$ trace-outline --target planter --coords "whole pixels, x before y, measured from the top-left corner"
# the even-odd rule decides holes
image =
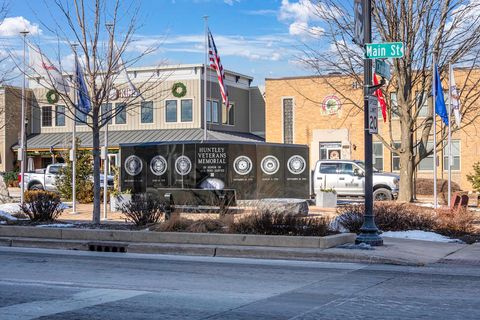
[[[131,194],[127,194],[113,195],[111,193],[110,198],[110,209],[112,212],[119,211],[121,210],[122,205],[131,201],[132,196]]]
[[[337,205],[337,194],[332,192],[325,192],[318,190],[316,193],[315,201],[317,206],[325,208],[335,208]]]

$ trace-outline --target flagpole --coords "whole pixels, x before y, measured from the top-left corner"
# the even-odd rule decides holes
[[[22,90],[21,113],[21,148],[19,148],[18,153],[22,155],[19,156],[21,163],[21,205],[25,204],[24,203],[25,181],[25,164],[26,152],[25,148],[26,142],[26,137],[25,114],[26,116],[25,107],[25,100],[26,78],[26,60],[25,56],[26,48],[26,37],[29,32],[28,29],[20,32],[23,37],[23,81]]]
[[[435,68],[436,66],[435,57],[433,54],[432,63],[432,77],[433,109],[433,159],[434,181],[433,185],[434,193],[434,208],[436,209],[438,205],[437,198],[437,157],[436,146],[437,142],[436,135],[436,94],[437,96],[436,89],[436,75]]]
[[[108,150],[108,129],[109,125],[108,120],[105,124],[104,141],[104,148],[103,152],[104,160],[104,175],[103,186],[104,190],[103,197],[104,195],[103,204],[103,220],[108,220],[107,214],[108,206],[107,202],[108,190],[108,169],[109,165]],[[106,23],[105,25],[109,33],[109,50],[110,59],[115,58],[112,57],[114,41],[113,36],[111,29],[113,27],[113,23]],[[109,101],[109,92],[107,92],[107,102],[103,111],[104,113],[104,118],[106,121],[108,116],[112,116],[109,113],[108,107]],[[110,108],[110,112],[114,111],[113,110],[113,104]]]
[[[449,97],[448,118],[448,200],[447,198],[448,207],[450,207],[451,203],[451,176],[452,156],[451,135],[451,119],[452,99],[451,76],[453,72],[451,63],[449,63]]]
[[[205,51],[204,78],[204,116],[204,129],[203,140],[206,141],[207,139],[207,83],[208,61],[208,16],[204,16],[205,24]]]
[[[75,82],[74,95],[74,115],[73,119],[72,142],[72,152],[71,154],[72,168],[72,214],[77,214],[76,205],[76,133],[77,111],[77,106],[78,102],[77,91],[78,81],[77,76],[75,70],[75,79],[74,84]],[[77,55],[77,44],[72,44],[73,49],[75,57],[75,64],[78,60]]]

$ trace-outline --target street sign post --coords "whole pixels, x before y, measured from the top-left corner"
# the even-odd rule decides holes
[[[390,67],[384,60],[376,59],[375,62],[375,73],[379,75],[388,80],[391,78]]]
[[[404,56],[404,46],[402,42],[392,42],[388,43],[365,43],[365,59],[377,59],[396,58],[400,58]]]
[[[363,0],[355,0],[354,3],[354,37],[353,42],[362,47],[364,46],[364,26],[363,5]]]
[[[368,115],[369,113],[368,120],[368,130],[370,134],[378,134],[378,101],[376,96],[369,96],[368,99]]]

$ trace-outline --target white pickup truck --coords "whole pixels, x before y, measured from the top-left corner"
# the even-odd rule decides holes
[[[335,189],[338,196],[364,196],[365,189],[364,165],[362,161],[352,160],[319,160],[316,164],[313,176],[313,185],[314,191],[324,189]],[[374,168],[373,177],[373,198],[377,201],[382,201],[396,199],[399,191],[399,174],[380,172]]]
[[[56,182],[55,184],[57,178],[60,173],[61,168],[65,167],[67,164],[60,163],[48,165],[45,169],[39,169],[32,172],[25,173],[24,176],[25,190],[38,190],[57,191]],[[108,188],[112,188],[114,183],[114,177],[110,175],[107,177]],[[100,176],[101,186],[103,189],[103,179],[104,175],[102,174]],[[19,176],[19,182],[22,183],[20,174]]]

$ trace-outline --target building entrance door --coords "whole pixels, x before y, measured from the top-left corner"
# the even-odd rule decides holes
[[[341,142],[320,142],[320,160],[337,160],[341,159]]]

